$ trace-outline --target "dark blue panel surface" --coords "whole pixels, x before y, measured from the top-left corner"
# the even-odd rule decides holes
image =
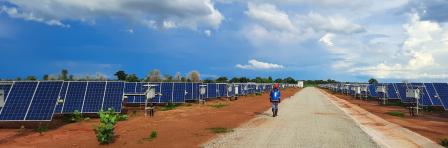
[[[218,84],[218,96],[221,97],[227,97],[227,84]]]
[[[82,111],[84,113],[96,113],[100,111],[102,106],[103,100],[105,94],[106,82],[89,82],[86,94],[84,101]]]
[[[393,84],[394,83],[388,83],[390,84],[386,84],[386,88],[388,99],[400,99],[398,96],[397,92]]]
[[[85,94],[87,89],[87,82],[70,82],[68,86],[68,88],[65,100],[62,108],[62,112],[65,113],[73,113],[75,110],[81,112]]]
[[[432,102],[431,101],[430,96],[424,84],[422,83],[412,83],[412,87],[414,88],[418,88],[422,91],[421,98],[419,100],[419,104],[423,106],[432,106]]]
[[[186,92],[185,88],[186,90],[186,83],[174,83],[173,86],[174,84],[173,97],[173,103],[184,103],[185,101]]]
[[[111,108],[116,112],[121,112],[122,107],[122,103],[124,88],[124,82],[107,82],[105,96],[102,108],[103,110],[107,110],[110,108]]]
[[[193,98],[191,99],[195,100],[199,100],[200,96],[200,92],[199,91],[200,85],[202,85],[202,83],[193,83]]]
[[[63,100],[65,100],[65,95],[66,97],[67,90],[69,83],[70,82],[63,82],[62,87],[59,93],[59,98]],[[57,103],[54,113],[61,113],[62,111],[62,109],[64,102],[60,102],[58,103]]]
[[[161,86],[161,93],[162,95],[160,97],[160,103],[168,103],[173,101],[172,94],[173,96],[173,83],[162,83]]]
[[[439,97],[438,96],[436,89],[434,88],[434,84],[432,83],[424,83],[425,86],[431,100],[433,106],[442,106],[442,104]]]
[[[185,87],[187,94],[185,96],[185,100],[193,100],[193,83],[186,83],[185,86],[186,84],[186,89]]]
[[[376,85],[372,84],[370,84],[368,86],[368,90],[371,98],[372,97],[378,97],[378,95],[376,91]]]
[[[8,97],[5,101],[5,105],[2,109],[0,113],[0,120],[24,120],[29,106],[31,102],[34,93],[37,87],[38,83],[39,82],[15,82],[10,92]]]
[[[26,116],[26,120],[51,120],[53,115],[55,106],[60,92],[61,88],[63,82],[61,81],[59,82],[40,82],[34,96],[32,100],[31,105]]]
[[[13,83],[14,82],[0,82],[0,89],[4,91],[4,97],[5,101],[8,95],[10,90]]]
[[[130,93],[135,93],[136,91],[136,84],[138,83],[134,82],[126,82],[125,84],[124,93],[127,93],[125,94]]]
[[[444,107],[445,110],[448,110],[448,84],[446,83],[434,83],[434,87],[436,90],[438,94],[443,107]]]
[[[207,98],[217,98],[217,84],[213,83],[208,83],[207,86]]]
[[[412,103],[412,100],[411,99],[406,97],[406,90],[407,88],[411,88],[411,86],[407,86],[410,84],[402,83],[394,83],[396,89],[398,93],[398,97],[400,98],[402,103]]]

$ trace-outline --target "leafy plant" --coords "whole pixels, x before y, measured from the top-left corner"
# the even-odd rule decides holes
[[[40,126],[34,130],[37,132],[39,132],[40,135],[42,135],[42,133],[48,131],[48,128],[44,126]]]
[[[441,145],[446,148],[448,148],[448,138],[443,138],[440,143],[440,145]]]
[[[168,103],[168,104],[161,108],[161,111],[166,111],[175,109],[177,106],[177,105],[172,103]]]
[[[77,110],[76,110],[72,113],[70,121],[73,122],[77,122],[81,121],[82,117],[82,114]]]
[[[102,144],[107,144],[113,142],[113,141],[115,137],[114,129],[115,125],[118,121],[118,117],[114,110],[110,108],[106,111],[101,110],[99,113],[100,118],[100,122],[99,126],[95,129],[97,140]]]
[[[148,141],[152,141],[153,139],[157,138],[158,134],[157,131],[153,130],[149,136],[145,138],[144,139]]]
[[[404,117],[404,113],[396,111],[389,111],[391,112],[387,112],[385,113],[392,116],[403,117]]]
[[[214,104],[208,106],[218,109],[219,109],[224,107],[228,105],[227,104],[217,103],[219,104]]]
[[[90,121],[91,120],[90,117],[86,117],[85,116],[84,121]]]
[[[128,120],[128,115],[118,115],[118,121],[123,121]]]
[[[220,127],[215,127],[213,128],[209,128],[207,129],[214,133],[219,133],[217,134],[222,133],[233,132],[233,130],[231,129]]]

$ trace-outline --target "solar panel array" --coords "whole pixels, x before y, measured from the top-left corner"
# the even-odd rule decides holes
[[[155,103],[183,103],[200,99],[200,86],[205,86],[206,90],[205,99],[212,99],[220,97],[230,97],[235,95],[235,86],[239,86],[239,90],[240,94],[244,94],[270,90],[273,84],[236,84],[218,83],[166,82],[132,82],[110,81],[14,81],[6,82],[0,82],[0,88],[4,93],[4,106],[0,108],[0,121],[48,121],[52,120],[54,114],[69,114],[77,111],[81,113],[97,113],[101,110],[112,108],[117,112],[121,112],[123,104],[123,98],[127,97],[127,103],[145,103],[145,98],[144,94],[148,88],[148,85],[154,85],[157,94],[153,101]]]
[[[406,89],[413,89],[420,88],[421,92],[421,97],[418,101],[419,105],[424,106],[436,106],[443,107],[444,110],[448,110],[448,83],[381,83],[377,84],[367,84],[368,89],[368,93],[370,97],[384,97],[390,100],[398,100],[403,103],[413,103],[412,99],[406,97]],[[340,83],[327,85],[324,86],[330,88],[334,91],[344,92],[344,86],[349,86],[349,87],[358,85],[360,84],[345,84]],[[385,86],[386,90],[385,94],[376,91],[376,86]],[[349,93],[352,94],[352,92]]]
[[[19,82],[0,82],[0,89],[4,90],[6,95],[4,107],[0,109],[0,121],[50,121],[55,113],[72,113],[76,110],[82,113],[97,113],[102,109],[113,108],[116,112],[121,112],[121,106],[123,95],[124,82],[74,82],[52,81],[21,81]]]

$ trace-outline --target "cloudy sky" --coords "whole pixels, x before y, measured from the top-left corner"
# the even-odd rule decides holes
[[[303,0],[250,0],[244,1],[232,0],[45,0],[0,0],[0,78],[14,78],[18,76],[53,74],[66,67],[74,75],[87,75],[102,74],[112,78],[115,71],[122,70],[136,74],[141,77],[146,75],[148,71],[155,68],[160,69],[162,73],[174,75],[177,71],[185,74],[192,70],[200,71],[203,77],[232,76],[267,76],[280,77],[291,76],[297,79],[334,79],[344,81],[365,81],[370,77],[391,81],[400,81],[406,79],[417,81],[448,81],[448,1],[444,0],[317,0],[313,1]]]

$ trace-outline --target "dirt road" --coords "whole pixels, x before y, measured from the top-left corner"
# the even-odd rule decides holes
[[[288,99],[280,104],[279,116],[274,118],[270,116],[270,111],[268,111],[239,128],[235,129],[234,132],[228,133],[217,138],[205,144],[204,147],[295,147],[361,147],[365,148],[372,147],[379,147],[348,115],[331,103],[325,95],[315,88],[306,88]]]

